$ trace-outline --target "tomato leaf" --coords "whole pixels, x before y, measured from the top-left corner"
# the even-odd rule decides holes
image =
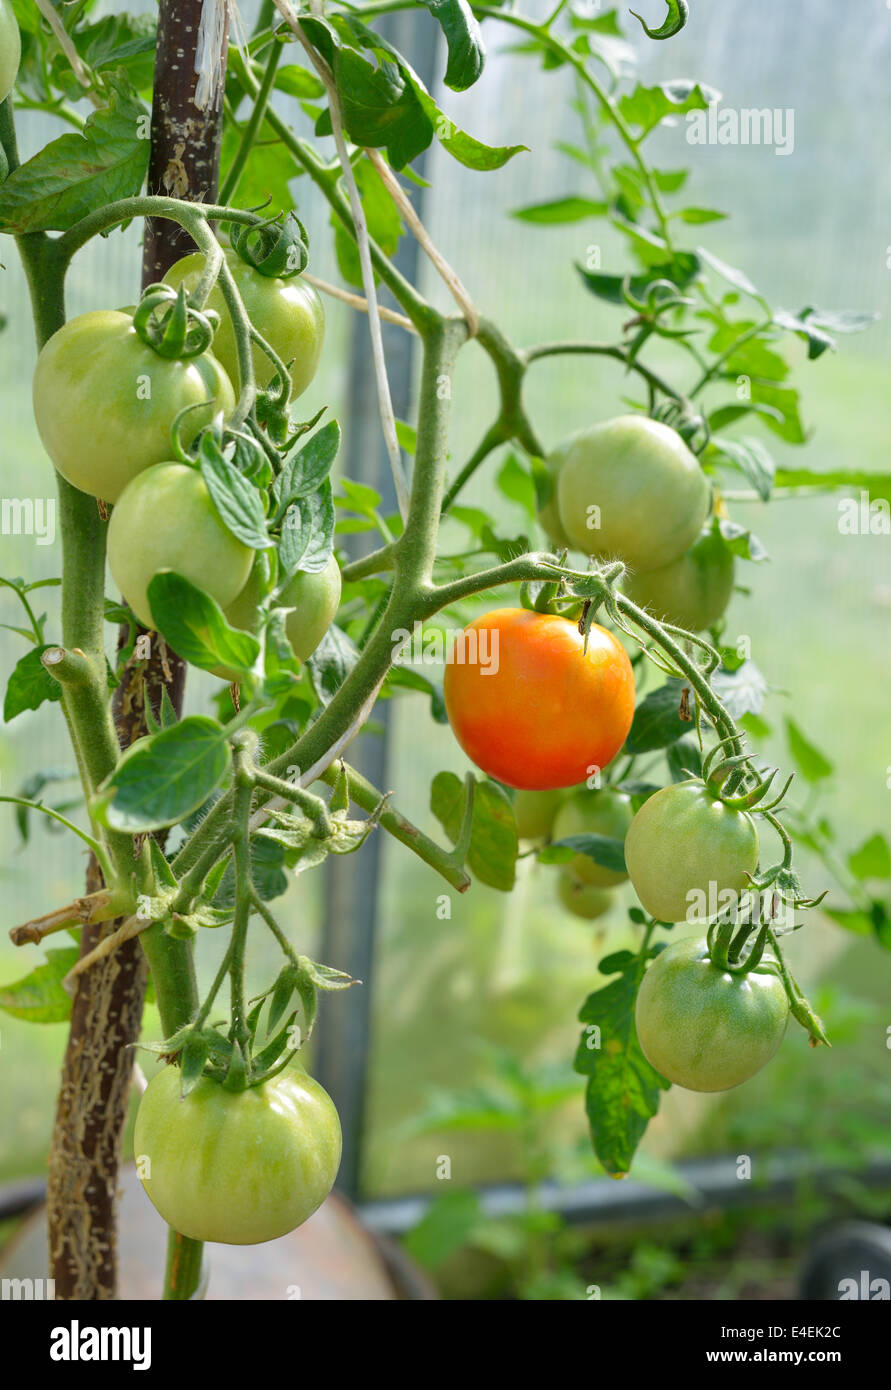
[[[148,123],[149,115],[121,71],[108,78],[108,104],[89,116],[81,132],[67,133],[46,145],[39,153],[15,170],[0,187],[0,227],[16,235],[43,230],[65,231],[97,207],[141,192],[148,164],[150,141],[137,133]]]
[[[571,857],[564,854],[553,854],[554,850],[570,850],[574,853],[584,854],[598,864],[617,873],[625,873],[624,842],[614,838],[592,833],[586,833],[570,836],[554,841],[538,855],[539,861],[547,863],[567,860]]]
[[[346,633],[333,622],[319,644],[306,663],[313,689],[324,707],[328,704],[359,659],[359,650]]]
[[[478,781],[475,789],[470,846],[467,858],[467,866],[472,875],[480,881],[507,893],[514,887],[518,841],[512,803],[505,790],[493,781]],[[463,818],[466,792],[463,781],[453,772],[439,772],[431,784],[431,808],[452,842],[457,842]]]
[[[73,946],[65,948],[48,950],[46,960],[17,982],[0,988],[0,1009],[15,1017],[28,1021],[42,1023],[63,1022],[70,1018],[73,999],[62,987],[62,981],[77,961],[80,948]]]
[[[682,720],[678,714],[685,683],[671,677],[660,687],[646,696],[637,706],[631,728],[625,743],[625,752],[634,755],[667,747],[689,731],[689,723]]]
[[[809,742],[797,724],[788,716],[785,721],[788,746],[792,757],[801,773],[808,782],[815,783],[830,777],[834,769],[833,764],[826,759],[814,745]]]
[[[546,202],[530,205],[514,210],[510,215],[516,219],[534,224],[547,225],[573,223],[592,217],[604,216],[608,210],[608,206],[605,202],[592,200],[574,194]]]
[[[876,833],[864,842],[858,850],[848,856],[848,866],[853,874],[860,880],[891,877],[891,852],[886,837],[880,833]]]
[[[764,446],[755,438],[746,438],[732,441],[714,438],[711,442],[706,453],[707,460],[722,460],[741,471],[762,500],[768,501],[776,472],[774,460]]]
[[[648,271],[631,276],[628,287],[632,295],[639,300],[646,300],[650,284],[657,280],[669,280],[677,289],[682,290],[693,280],[700,270],[700,259],[691,252],[678,252],[671,261],[649,266]],[[577,264],[577,269],[588,289],[599,298],[613,304],[624,305],[625,301],[623,292],[628,276],[593,272]]]
[[[628,124],[640,127],[640,140],[668,116],[676,116],[694,110],[707,110],[710,102],[718,98],[719,94],[710,86],[687,79],[676,79],[648,87],[638,84],[633,92],[625,94],[619,101],[619,111]]]
[[[469,5],[466,0],[422,0],[441,28],[447,42],[448,56],[447,69],[444,78],[445,85],[456,91],[464,91],[474,84],[482,73],[485,61],[486,51],[479,25]]]
[[[520,504],[532,519],[536,514],[536,490],[530,470],[523,466],[515,454],[509,453],[497,475],[496,482],[501,493],[510,500]]]
[[[746,659],[735,671],[731,672],[723,668],[716,671],[712,677],[712,688],[725,705],[732,718],[737,721],[742,715],[749,713],[760,714],[769,687],[761,671],[753,661]]]
[[[404,1247],[412,1258],[432,1270],[470,1241],[473,1231],[484,1222],[485,1216],[478,1194],[470,1190],[457,1190],[436,1198],[429,1206],[421,1219],[409,1232],[403,1242]]]
[[[637,1147],[650,1120],[658,1111],[660,1090],[667,1090],[670,1084],[651,1067],[641,1051],[634,1022],[634,1009],[637,992],[648,960],[648,953],[626,959],[619,953],[600,964],[622,971],[614,981],[589,995],[578,1016],[584,1027],[574,1062],[574,1069],[587,1077],[586,1108],[595,1153],[609,1174],[620,1176],[628,1173]]]
[[[277,504],[275,520],[280,519],[295,500],[315,492],[327,478],[340,446],[341,433],[338,421],[332,420],[312,435],[310,439],[285,457],[281,470],[273,485],[273,495]]]
[[[202,438],[199,451],[200,469],[217,513],[228,530],[245,545],[256,550],[268,549],[273,543],[267,532],[265,514],[260,493],[256,487],[225,458],[217,442],[210,433],[206,433]]]
[[[41,662],[41,656],[50,644],[43,644],[28,651],[16,664],[9,678],[5,695],[3,714],[4,720],[8,723],[21,712],[38,709],[45,701],[61,701],[62,687]]]
[[[248,676],[261,650],[258,641],[248,633],[230,626],[216,600],[175,571],[162,571],[154,576],[148,586],[148,597],[158,626],[175,651],[189,663],[211,671],[223,667],[241,676]],[[165,711],[162,705],[162,720],[170,727],[170,711]]]
[[[170,826],[197,809],[222,780],[229,768],[230,756],[225,729],[208,716],[189,716],[173,727],[132,745],[100,790],[101,799],[95,810],[109,827],[129,833],[145,832]]]
[[[318,490],[306,496],[300,496],[289,506],[284,518],[279,549],[280,585],[285,583],[298,571],[318,572],[324,568],[333,552],[334,510],[331,483],[326,480]]]

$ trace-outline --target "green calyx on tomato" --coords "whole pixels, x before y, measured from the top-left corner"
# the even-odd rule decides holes
[[[733,554],[716,529],[708,529],[683,556],[660,568],[641,573],[629,573],[623,578],[622,587],[629,598],[640,607],[648,609],[656,618],[692,632],[697,632],[711,627],[723,616],[733,592],[735,566]]]
[[[207,1075],[188,1094],[181,1099],[181,1071],[169,1065],[151,1079],[139,1105],[134,1134],[134,1151],[142,1184],[156,1209],[172,1229],[191,1239],[241,1245],[260,1243],[283,1236],[303,1223],[319,1207],[332,1189],[341,1158],[341,1131],[337,1111],[324,1089],[298,1066],[292,1066],[271,1079],[235,1093]]]
[[[554,821],[553,839],[557,841],[589,835],[599,836],[620,842],[624,840],[632,820],[631,802],[629,797],[611,788],[599,790],[581,789],[570,794],[561,807]],[[628,873],[606,867],[584,852],[579,852],[564,866],[574,877],[583,883],[603,887],[612,886],[627,880]]]
[[[564,867],[558,875],[558,896],[564,907],[574,915],[586,920],[594,920],[605,914],[612,905],[613,896],[609,889],[582,881]]]
[[[153,576],[161,570],[175,570],[211,596],[224,609],[247,583],[255,554],[227,529],[214,505],[206,484],[197,469],[180,463],[164,462],[140,472],[125,488],[114,509],[108,526],[107,551],[112,577],[140,622],[148,628],[155,627],[146,590]]]
[[[647,970],[636,998],[635,1021],[639,1043],[648,1061],[665,1079],[693,1091],[708,1092],[727,1090],[747,1080],[771,1060],[781,1044],[789,1016],[789,1001],[773,962],[765,957],[760,965],[745,974],[722,970],[711,961],[706,941],[700,938],[689,938],[675,942],[660,953]]]
[[[231,223],[229,231],[230,245],[244,261],[268,278],[287,278],[304,270],[308,259],[308,239],[305,227],[294,212],[290,211],[285,218],[251,224]]]
[[[644,909],[656,919],[664,922],[705,921],[736,903],[757,868],[759,844],[755,823],[747,812],[728,806],[697,778],[665,787],[650,797],[634,816],[625,838],[625,859],[630,879]]]
[[[34,414],[41,439],[57,471],[77,489],[115,504],[128,484],[143,471],[170,458],[172,425],[181,411],[195,405],[182,418],[180,434],[186,448],[220,411],[227,418],[236,406],[231,382],[218,361],[209,352],[185,359],[164,359],[139,338],[127,313],[105,310],[88,312],[71,319],[48,340],[38,356],[33,381]],[[172,519],[159,511],[152,524],[155,531]]]
[[[315,288],[296,275],[286,279],[266,276],[245,261],[230,247],[223,252],[252,324],[289,369],[293,398],[299,397],[308,387],[318,368],[324,337],[325,317],[322,302]],[[220,287],[216,284],[209,295],[206,307],[220,314],[220,323],[213,342],[213,351],[238,389],[240,384],[235,336],[231,318]],[[164,283],[191,291],[195,288],[206,263],[201,253],[195,253],[178,260],[164,276]],[[254,373],[259,387],[266,387],[276,373],[271,360],[257,344],[252,347]]]
[[[680,557],[693,543],[706,521],[711,505],[711,489],[697,459],[677,433],[668,426],[641,415],[625,415],[582,431],[570,442],[556,481],[559,519],[574,548],[602,559],[620,559],[638,573],[659,569]]]
[[[19,29],[10,0],[0,0],[0,102],[6,99],[12,90],[16,80],[21,58],[21,42]]]

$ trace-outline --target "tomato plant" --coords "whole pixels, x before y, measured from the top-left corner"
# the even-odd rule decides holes
[[[108,558],[112,576],[139,620],[147,627],[156,626],[148,596],[148,586],[156,572],[171,569],[194,581],[222,606],[232,601],[248,581],[254,552],[232,535],[218,514],[200,471],[180,463],[159,463],[139,473],[125,488],[114,510],[108,527]]]
[[[496,609],[471,622],[458,640],[445,670],[444,693],[450,724],[465,753],[482,770],[513,787],[540,790],[572,786],[582,781],[593,769],[605,767],[622,747],[634,713],[634,681],[628,654],[613,634],[595,625],[588,634],[587,645],[577,626],[562,617],[516,609]]]
[[[542,22],[508,6],[427,5],[445,40],[445,103],[375,26],[385,6],[263,7],[254,33],[227,65],[225,26],[202,25],[194,0],[160,0],[154,64],[150,18],[93,14],[91,5],[43,7],[26,33],[21,83],[0,105],[0,230],[28,279],[36,343],[34,421],[57,473],[59,577],[3,580],[4,598],[22,609],[2,632],[25,647],[7,682],[5,721],[48,705],[63,710],[82,801],[47,805],[53,770],[34,766],[13,803],[19,827],[44,815],[91,851],[88,890],[12,930],[26,949],[65,929],[80,940],[2,991],[3,1009],[70,1023],[71,1034],[50,1161],[50,1245],[60,1298],[115,1297],[114,1234],[102,1195],[113,1191],[148,962],[163,1037],[147,1044],[171,1063],[148,1085],[136,1131],[150,1197],[171,1225],[165,1297],[193,1298],[201,1283],[201,1240],[262,1241],[292,1228],[324,1198],[336,1174],[340,1129],[330,1101],[294,1064],[313,1028],[320,996],[350,989],[351,975],[300,953],[305,914],[271,907],[289,883],[385,834],[427,866],[443,907],[478,880],[504,892],[535,862],[570,912],[593,921],[634,888],[625,948],[599,962],[609,981],[584,1001],[578,1055],[593,1146],[608,1173],[625,1174],[668,1080],[705,1088],[737,1084],[770,1058],[791,1015],[816,1045],[827,1033],[784,960],[783,937],[812,906],[792,859],[803,844],[846,896],[834,919],[887,945],[890,915],[868,881],[891,876],[881,835],[842,865],[830,821],[771,787],[759,748],[779,681],[742,656],[720,626],[737,571],[767,556],[736,504],[868,488],[871,474],[780,467],[753,429],[798,446],[807,438],[784,344],[820,358],[871,315],[773,309],[747,275],[699,244],[718,210],[684,205],[685,172],[653,163],[651,133],[713,107],[700,82],[641,82],[614,11],[591,20],[560,4]],[[600,225],[625,249],[596,269],[573,253],[572,278],[597,332],[522,345],[482,313],[417,211],[427,180],[417,161],[431,145],[481,176],[543,151],[488,143],[453,124],[450,98],[483,78],[488,34],[543,83],[571,75],[582,140],[560,148],[596,196],[563,196],[513,211],[531,230],[580,222],[599,254]],[[428,804],[441,829],[414,823],[345,759],[352,743],[374,735],[376,699],[413,699],[419,747],[424,700],[474,765],[462,783],[449,767],[434,777]],[[327,394],[343,369],[324,340],[323,293],[346,307],[370,365],[394,500],[345,473]],[[612,405],[548,453],[530,382],[549,358],[584,369],[603,357],[622,372]],[[143,238],[142,293],[126,313],[104,301],[66,323],[66,300],[84,248],[134,223]],[[493,409],[466,459],[452,434],[456,365],[466,348],[493,383]],[[383,319],[418,365],[415,404],[397,419]],[[183,712],[187,667],[225,675],[208,712]],[[7,0],[0,0],[0,93],[14,80],[20,42]],[[259,996],[247,998],[246,971],[266,930],[281,958]],[[680,922],[701,907],[706,944],[654,945],[658,924]],[[218,974],[199,991],[194,940],[208,928],[224,939]],[[831,767],[792,725],[788,753],[815,789]],[[22,161],[15,118],[37,106],[52,138]],[[333,227],[332,284],[317,277],[305,223]],[[298,405],[325,350],[332,373],[312,419]],[[431,269],[409,279],[396,252],[411,235]],[[369,421],[347,392],[347,427],[364,443]],[[688,7],[676,4],[655,39],[679,32]],[[751,918],[734,913],[747,888],[760,899]],[[518,272],[550,274],[546,248]],[[73,1153],[83,1202],[67,1201]],[[99,1132],[116,1142],[88,1148],[82,1136]],[[567,394],[589,401],[582,376]]]
[[[171,429],[176,418],[186,407],[198,406],[183,417],[182,440],[188,446],[219,410],[228,417],[236,402],[227,374],[209,353],[183,359],[162,358],[136,333],[131,316],[114,310],[94,310],[71,319],[53,335],[40,351],[34,377],[34,414],[43,444],[58,471],[74,486],[107,502],[116,502],[127,484],[146,468],[169,459]]]
[[[558,514],[563,528],[576,548],[604,559],[621,558],[633,571],[653,571],[676,560],[693,542],[706,519],[710,505],[710,487],[697,459],[677,432],[661,422],[633,414],[619,417],[580,432],[567,448],[557,475]]]
[[[333,1186],[341,1158],[341,1131],[336,1109],[324,1089],[296,1065],[265,1082],[237,1092],[226,1090],[220,1082],[204,1075],[183,1097],[180,1068],[167,1066],[153,1077],[141,1100],[136,1120],[134,1148],[143,1184],[153,1204],[171,1227],[194,1240],[249,1245],[278,1238],[304,1222],[321,1204]]]
[[[707,944],[702,938],[688,938],[667,946],[649,966],[637,996],[634,1019],[641,1047],[650,1064],[669,1081],[694,1091],[723,1091],[743,1083],[768,1063],[777,1051],[784,1037],[789,1015],[789,1003],[781,980],[769,961],[746,973],[732,973],[716,966],[710,958]]]
[[[298,275],[287,278],[266,275],[241,259],[232,248],[225,248],[224,255],[250,319],[290,371],[293,398],[300,396],[310,384],[318,367],[323,345],[325,322],[324,309],[318,292]],[[240,384],[235,332],[221,289],[214,287],[206,304],[220,314],[220,323],[213,341],[213,351],[235,384]],[[181,285],[193,291],[204,267],[204,257],[197,253],[180,259],[165,275],[165,282],[177,288]],[[261,348],[254,346],[252,355],[253,367],[259,385],[266,386],[275,373],[274,365]]]
[[[747,887],[758,863],[759,843],[756,827],[748,812],[727,805],[699,779],[692,779],[661,789],[646,801],[632,821],[625,838],[625,855],[628,872],[641,903],[658,921],[671,922],[703,920],[709,905],[724,895],[741,895]]]

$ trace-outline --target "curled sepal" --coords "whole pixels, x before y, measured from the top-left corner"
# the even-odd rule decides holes
[[[184,406],[175,416],[171,428],[170,436],[171,444],[171,452],[175,460],[187,466],[198,467],[197,461],[183,445],[181,434],[182,422],[189,412],[197,410],[206,410],[208,404],[213,402],[203,401]],[[222,440],[222,415],[221,411],[207,428],[213,432],[219,444]]]
[[[176,289],[168,285],[156,284],[148,286],[133,314],[133,325],[140,338],[160,356],[169,359],[182,359],[197,356],[210,349],[220,316],[213,310],[198,310],[190,306],[183,285]]]
[[[768,803],[762,805],[758,808],[762,814],[775,810],[783,801],[794,778],[794,773],[791,773],[779,794],[774,800]]]
[[[240,1043],[236,1038],[232,1044],[232,1050],[225,1078],[222,1084],[225,1089],[232,1092],[239,1092],[244,1090],[248,1084],[246,1060]]]
[[[769,930],[769,924],[765,923],[759,932],[748,953],[737,962],[731,965],[731,969],[739,973],[747,973],[759,967],[763,958],[765,947],[767,943]]]
[[[706,417],[696,412],[692,412],[683,416],[676,427],[677,431],[692,452],[698,457],[704,452],[711,440],[711,431]]]
[[[230,244],[241,258],[264,276],[271,278],[288,278],[299,273],[305,268],[308,258],[308,236],[304,226],[295,213],[289,212],[283,221],[277,218],[254,224],[233,224],[230,234]]]
[[[657,28],[651,29],[637,12],[629,11],[633,16],[638,19],[644,31],[649,38],[656,40],[665,40],[676,35],[683,29],[689,17],[689,5],[688,0],[666,0],[669,12],[663,24]]]
[[[704,781],[709,782],[716,761],[728,746],[735,746],[742,740],[738,737],[732,735],[722,739],[712,747],[706,755],[703,762],[702,775]],[[733,766],[733,760],[724,758],[724,761],[728,768]],[[737,755],[737,760],[747,761],[746,755]],[[719,770],[715,769],[714,774],[716,778],[720,775]]]
[[[753,788],[737,796],[724,796],[720,798],[727,807],[737,810],[752,810],[765,796],[777,774],[778,769],[774,768],[765,776],[760,778]],[[716,770],[714,776],[719,775],[730,763],[740,760],[732,759],[720,764]],[[708,782],[709,790],[714,792],[715,796],[720,796],[720,792],[714,781],[710,778]]]
[[[351,976],[346,972],[315,961],[305,956],[299,956],[298,963],[301,971],[306,974],[317,988],[326,991],[337,991],[349,988],[362,982]]]
[[[720,970],[727,970],[731,968],[729,964],[728,956],[733,934],[733,921],[728,921],[712,924],[707,937],[710,958],[713,964]]]
[[[183,1047],[180,1059],[181,1069],[181,1097],[185,1097],[194,1089],[203,1074],[210,1050],[208,1039],[200,1031],[195,1031],[190,1034]]]

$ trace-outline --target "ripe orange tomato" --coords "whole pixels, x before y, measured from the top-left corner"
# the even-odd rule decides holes
[[[538,790],[577,785],[608,764],[622,746],[632,722],[635,697],[634,677],[628,656],[615,635],[592,624],[586,652],[577,624],[559,616],[508,608],[489,611],[468,625],[449,654],[444,679],[445,704],[451,728],[466,754],[483,772],[515,788]]]

